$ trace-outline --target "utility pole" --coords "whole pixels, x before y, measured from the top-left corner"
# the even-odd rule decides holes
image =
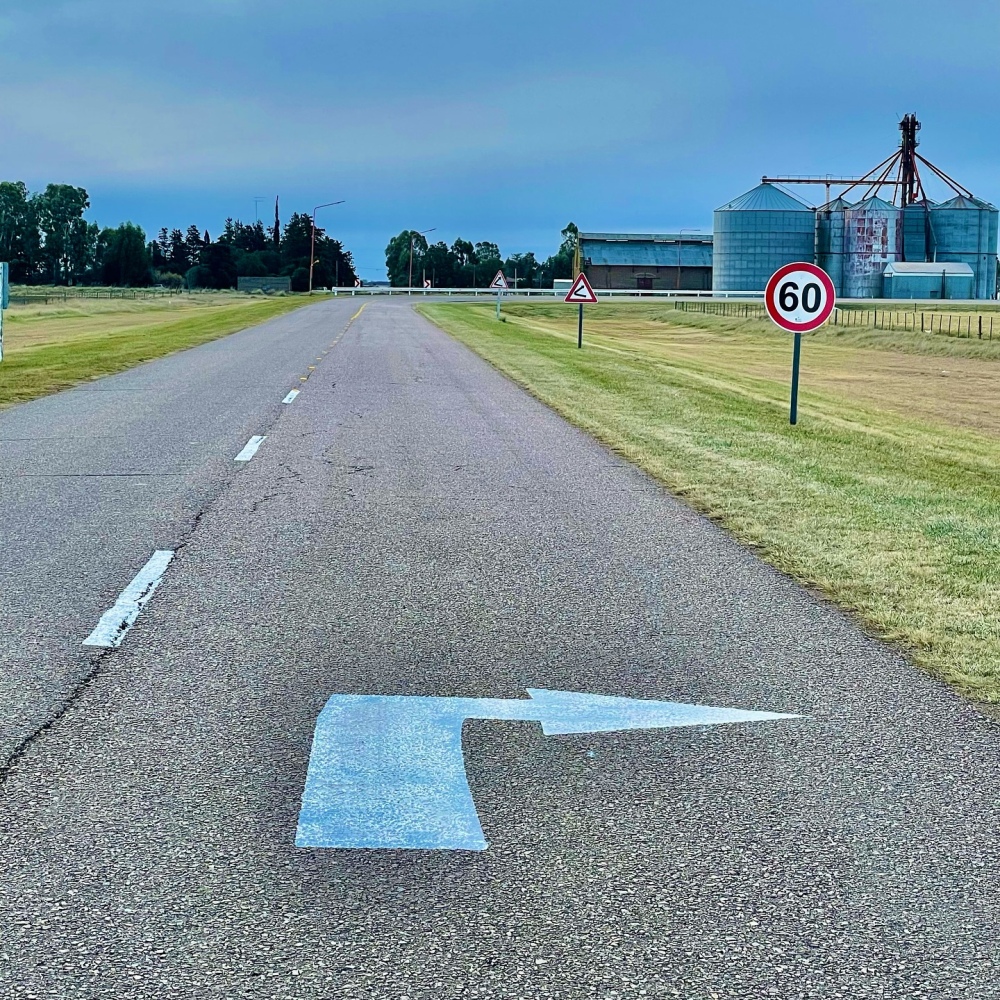
[[[319,209],[336,205],[343,204],[345,200],[340,200],[322,204],[313,208],[312,217],[311,248],[309,274],[309,293],[311,296],[313,289],[313,279],[315,259],[316,223],[316,214]]]

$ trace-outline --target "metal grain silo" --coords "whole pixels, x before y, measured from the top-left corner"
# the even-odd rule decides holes
[[[815,215],[813,209],[770,184],[762,184],[718,209],[714,214],[713,288],[718,291],[763,291],[773,273],[784,264],[800,261],[813,261],[815,249]]]
[[[886,263],[899,261],[902,251],[902,210],[877,197],[870,197],[845,212],[844,298],[876,298],[882,296],[882,278]]]
[[[908,204],[903,209],[903,244],[902,259],[906,262],[927,262],[930,258],[932,242],[930,236],[929,210],[935,203],[928,200]]]
[[[837,296],[843,295],[844,254],[845,250],[845,211],[851,208],[851,203],[840,197],[816,209],[816,229],[815,262],[831,276]]]
[[[993,205],[975,198],[956,197],[929,210],[931,235],[933,240],[933,261],[968,263],[975,274],[974,298],[984,299],[993,298],[996,293],[998,232],[998,211]]]

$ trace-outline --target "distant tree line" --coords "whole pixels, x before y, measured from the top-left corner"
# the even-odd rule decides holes
[[[90,205],[87,190],[69,185],[48,185],[43,193],[30,193],[23,182],[0,182],[0,260],[11,263],[11,282],[25,284],[149,286],[226,289],[236,287],[238,276],[289,276],[293,291],[308,290],[312,227],[311,215],[295,213],[282,228],[276,203],[274,225],[267,228],[259,221],[249,225],[229,218],[216,241],[194,224],[185,231],[161,229],[156,239],[149,243],[142,228],[130,222],[104,229],[83,218]],[[313,287],[352,286],[357,278],[351,253],[317,227]]]
[[[430,280],[433,287],[488,287],[499,270],[503,270],[510,284],[522,288],[551,288],[555,278],[574,278],[573,268],[578,236],[578,227],[570,222],[561,232],[562,242],[557,252],[543,261],[538,261],[533,253],[517,253],[504,258],[496,244],[489,242],[473,243],[459,238],[449,247],[444,241],[429,245],[425,237],[416,231],[405,230],[391,240],[386,249],[386,267],[391,286],[407,287],[410,281],[412,244],[412,279],[414,287],[421,287],[425,280]]]

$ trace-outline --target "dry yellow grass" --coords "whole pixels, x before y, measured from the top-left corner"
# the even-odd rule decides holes
[[[232,333],[305,305],[308,299],[297,297],[255,297],[220,293],[162,297],[136,300],[78,299],[67,302],[13,306],[4,316],[4,360],[0,365],[0,405],[21,402]]]
[[[64,343],[98,334],[139,327],[143,329],[224,307],[246,308],[253,312],[261,298],[222,292],[164,296],[155,298],[131,300],[86,299],[82,298],[25,305],[13,303],[4,316],[5,339],[8,348],[17,349],[57,342]]]

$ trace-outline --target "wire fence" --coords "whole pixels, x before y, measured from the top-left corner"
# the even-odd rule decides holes
[[[740,302],[717,302],[705,301],[701,302],[675,301],[674,306],[675,310],[689,312],[755,319],[768,319],[765,307],[761,304]]]
[[[831,326],[864,328],[891,331],[933,333],[947,336],[993,340],[995,321],[1000,315],[993,312],[987,314],[970,312],[953,313],[940,311],[920,312],[883,309],[836,308],[829,322]],[[673,309],[680,311],[752,319],[768,319],[767,312],[763,304],[730,302],[694,302],[676,301]],[[997,334],[1000,338],[1000,323],[997,323]]]
[[[20,305],[47,304],[72,301],[80,299],[135,300],[166,297],[189,293],[176,289],[113,289],[67,288],[57,290],[47,289],[38,291],[12,292],[9,297],[10,303]]]

